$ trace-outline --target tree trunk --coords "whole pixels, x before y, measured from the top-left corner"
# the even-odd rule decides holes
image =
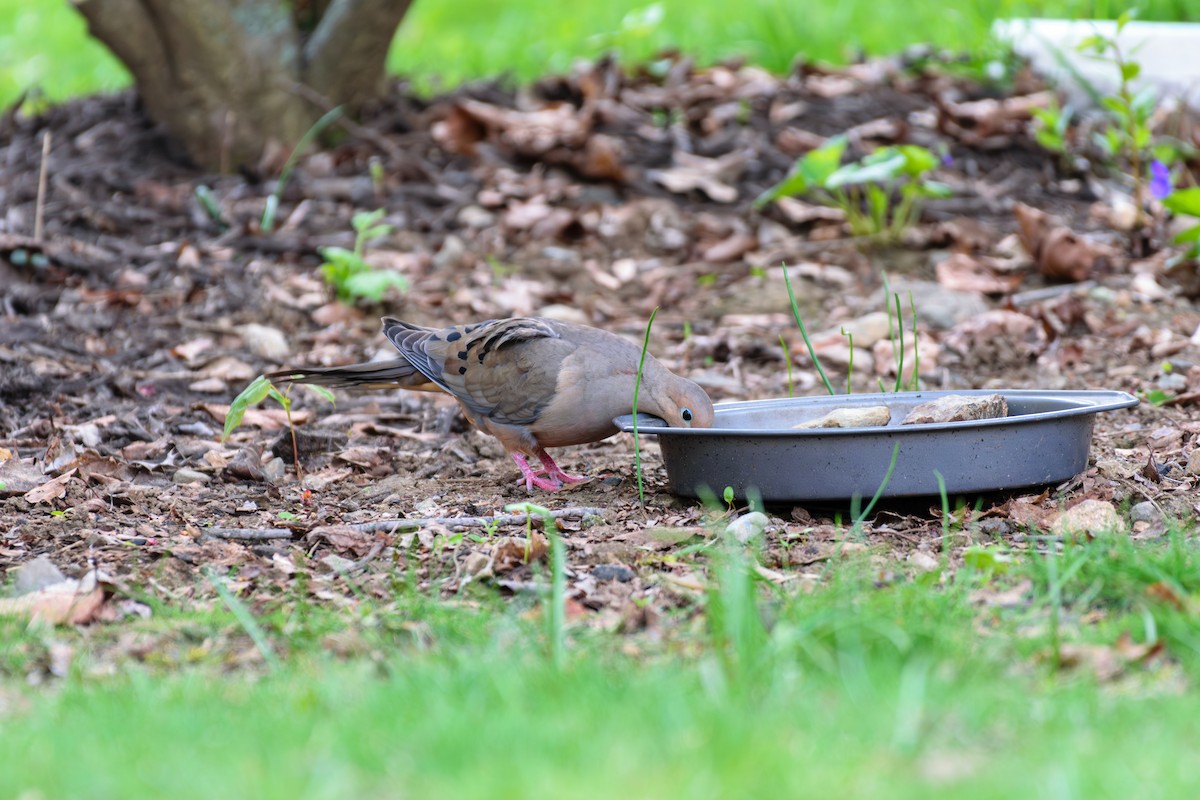
[[[87,21],[92,35],[107,46],[130,70],[149,114],[177,140],[198,166],[223,172],[243,166],[256,166],[266,157],[292,148],[327,107],[341,104],[350,115],[383,89],[388,47],[412,0],[335,0],[286,3],[282,0],[71,0]],[[303,14],[313,17],[311,36],[296,24]],[[324,108],[313,102],[314,95],[329,104]]]

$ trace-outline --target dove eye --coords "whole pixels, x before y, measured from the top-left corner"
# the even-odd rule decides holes
[[[693,420],[693,412],[688,408],[683,408],[681,411],[681,417],[684,422],[689,423]]]

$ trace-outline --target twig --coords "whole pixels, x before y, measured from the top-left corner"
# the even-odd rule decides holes
[[[492,516],[470,516],[380,520],[362,523],[350,523],[345,526],[359,532],[369,533],[382,532],[408,532],[435,525],[444,526],[454,531],[472,527],[484,527],[527,523],[529,515],[522,513],[512,514],[499,514]],[[201,531],[201,537],[259,541],[296,538],[304,531],[281,528],[249,529],[245,528],[208,528]],[[574,507],[550,512],[549,516],[554,519],[573,518],[603,518],[603,509],[588,507]],[[546,514],[534,514],[533,519],[544,518]]]
[[[444,517],[386,520],[363,523],[355,523],[347,526],[361,532],[394,532],[411,531],[434,525],[446,526],[453,530],[464,529],[470,527],[483,527],[526,523],[530,515],[523,513],[499,514],[492,516],[480,516]],[[575,507],[556,511],[548,512],[552,519],[603,517],[603,509],[588,507]],[[534,519],[544,518],[546,514],[533,514]]]
[[[38,182],[33,238],[36,242],[41,242],[43,238],[44,210],[48,179],[48,159],[51,147],[51,130],[46,130],[43,135],[42,157]]]
[[[300,532],[285,528],[250,529],[246,528],[208,528],[201,531],[201,538],[234,539],[262,541],[278,539],[288,539],[296,537]]]

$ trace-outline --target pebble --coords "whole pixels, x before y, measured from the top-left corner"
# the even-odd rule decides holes
[[[457,220],[461,226],[477,230],[489,227],[495,224],[496,218],[495,214],[478,205],[473,204],[465,206],[458,212]]]
[[[636,573],[628,566],[621,564],[601,564],[592,568],[591,573],[592,577],[599,581],[604,581],[615,580],[623,583],[631,581],[635,577]]]
[[[286,335],[280,329],[269,326],[255,323],[241,325],[238,330],[247,348],[256,355],[268,361],[283,361],[290,353],[290,349]]]
[[[1051,525],[1051,531],[1055,536],[1073,537],[1094,536],[1115,533],[1122,534],[1126,532],[1126,526],[1113,505],[1105,501],[1094,499],[1088,499],[1062,513]]]
[[[209,483],[211,479],[209,475],[199,471],[187,468],[180,468],[173,474],[172,479],[175,484],[183,485],[188,484],[205,484]]]
[[[448,235],[444,240],[441,247],[433,257],[433,264],[441,269],[450,269],[460,266],[466,253],[466,247],[462,239],[454,235]]]
[[[761,512],[756,511],[743,515],[727,525],[725,532],[742,544],[746,544],[753,539],[763,534],[769,521],[767,516]]]
[[[277,457],[270,460],[262,466],[262,471],[263,479],[270,483],[276,484],[282,482],[286,475],[286,463],[282,458]]]
[[[1133,505],[1130,509],[1130,518],[1133,523],[1146,522],[1153,522],[1159,519],[1160,515],[1158,509],[1152,501],[1144,501]]]
[[[908,557],[909,563],[922,572],[930,572],[937,569],[940,565],[939,560],[931,554],[923,551],[918,550],[911,553]]]
[[[1185,469],[1188,475],[1200,475],[1200,447],[1192,451],[1188,458]]]
[[[1012,532],[1013,527],[1011,523],[1006,520],[993,517],[978,521],[978,525],[979,531],[985,535],[996,539],[1003,538]]]

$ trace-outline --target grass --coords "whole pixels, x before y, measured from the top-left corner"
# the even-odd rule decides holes
[[[1103,0],[947,0],[937,3],[904,3],[873,0],[823,0],[801,3],[784,0],[750,0],[737,6],[710,0],[584,0],[570,5],[539,0],[462,0],[452,3],[418,0],[401,28],[391,54],[391,69],[414,79],[424,90],[452,86],[464,80],[507,73],[523,81],[568,69],[574,59],[614,50],[630,61],[646,60],[665,47],[677,46],[704,62],[740,55],[775,71],[786,70],[798,55],[839,63],[863,53],[891,53],[921,41],[958,50],[985,51],[989,26],[996,17],[1036,15],[1071,17],[1098,15],[1112,19],[1129,4]],[[98,45],[87,39],[84,23],[65,0],[0,0],[0,106],[6,106],[26,88],[37,87],[48,99],[57,101],[88,92],[121,88],[128,80],[125,70]],[[1140,19],[1200,20],[1193,0],[1142,0]]]
[[[668,619],[659,633],[619,635],[571,623],[565,656],[555,656],[537,599],[502,600],[485,589],[453,602],[402,591],[386,602],[364,599],[335,612],[290,596],[258,609],[258,621],[283,663],[268,674],[239,622],[215,600],[208,608],[162,609],[149,621],[54,632],[0,620],[0,751],[15,768],[0,769],[0,796],[91,797],[382,797],[811,796],[919,798],[1188,796],[1200,773],[1192,730],[1200,695],[1178,691],[1200,668],[1194,596],[1200,591],[1200,549],[1194,539],[1174,533],[1163,542],[1139,545],[1122,538],[1066,545],[1062,556],[1027,555],[1005,572],[971,569],[912,574],[869,553],[829,564],[815,590],[770,589],[751,571],[753,552],[716,547],[704,562],[712,590]],[[1166,656],[1100,685],[1087,668],[1059,672],[1052,657],[1051,612],[1063,649],[1086,642],[1103,651],[1127,633],[1137,642],[1162,641]],[[28,687],[26,676],[43,674],[53,648],[74,647],[74,666],[50,691]],[[988,606],[981,596],[1031,586],[1025,603]],[[120,654],[131,640],[143,643],[140,657]]]

